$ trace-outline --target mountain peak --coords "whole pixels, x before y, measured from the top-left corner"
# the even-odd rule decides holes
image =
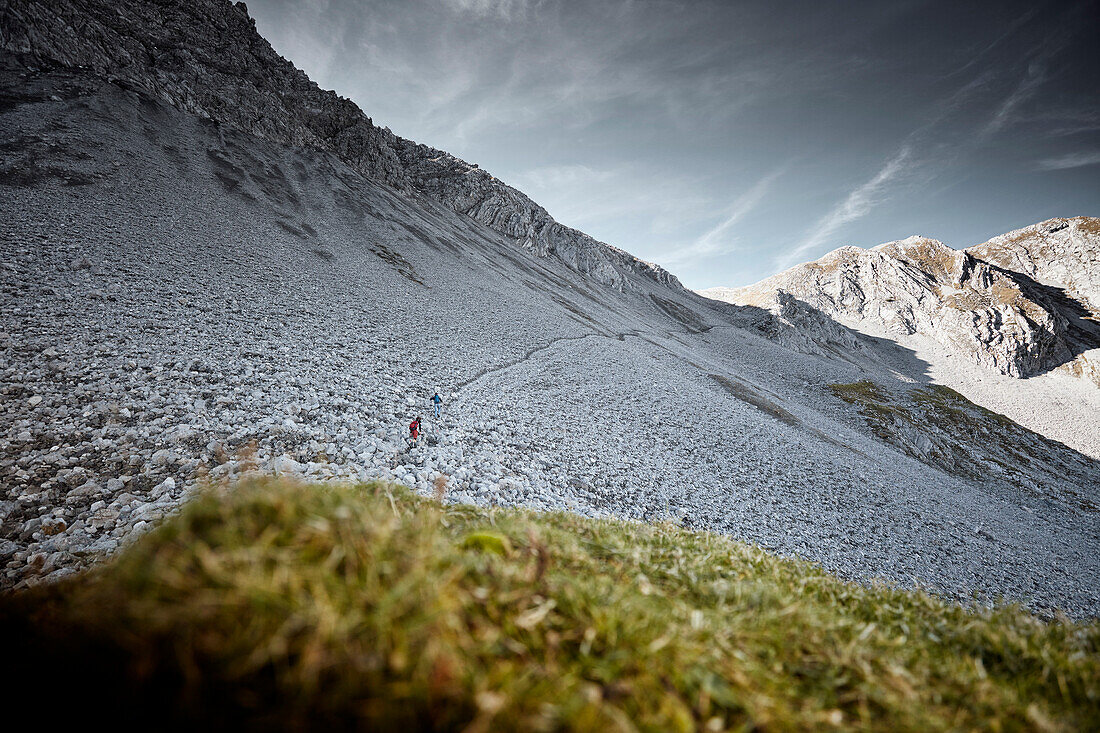
[[[975,247],[958,251],[935,239],[919,236],[884,243],[870,249],[848,246],[832,251],[817,261],[798,265],[749,287],[701,291],[706,296],[738,304],[749,304],[777,309],[776,292],[783,291],[826,313],[854,325],[871,323],[901,336],[923,333],[980,365],[1014,377],[1026,377],[1062,365],[1079,374],[1097,375],[1082,352],[1096,344],[1096,334],[1075,308],[1100,314],[1100,220],[1081,217],[1070,219],[1052,219],[1002,235]]]

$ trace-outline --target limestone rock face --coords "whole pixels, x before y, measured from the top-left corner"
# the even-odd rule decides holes
[[[658,266],[641,260],[619,249],[600,242],[580,231],[561,225],[552,218],[547,211],[521,192],[503,183],[484,170],[463,161],[445,152],[398,138],[398,154],[414,187],[458,212],[469,216],[493,229],[517,240],[527,249],[540,256],[553,256],[601,283],[623,290],[627,282],[623,273],[632,272],[646,276],[666,286],[682,288],[677,278]]]
[[[999,236],[965,251],[976,258],[1009,271],[1023,273],[1043,285],[1062,289],[1094,314],[1100,313],[1100,219],[1089,217],[1052,219]]]
[[[778,313],[782,305],[781,292],[844,322],[872,322],[899,336],[923,333],[980,365],[1014,377],[1026,377],[1070,362],[1078,372],[1089,372],[1090,366],[1081,354],[1096,346],[1096,332],[1082,312],[1096,314],[1094,303],[1099,300],[1100,221],[1083,217],[1070,220],[1052,220],[1000,237],[968,250],[957,251],[932,238],[914,237],[877,246],[869,250],[848,246],[835,250],[815,262],[803,264],[748,287],[735,289],[717,288],[702,292],[706,296],[737,304],[759,306]]]
[[[115,83],[160,98],[179,109],[278,143],[327,150],[358,172],[401,191],[422,193],[510,238],[540,256],[555,257],[598,282],[622,291],[630,286],[628,274],[638,274],[680,290],[679,280],[664,270],[556,222],[540,205],[477,167],[448,154],[408,141],[377,125],[350,100],[320,88],[290,62],[278,55],[257,31],[244,3],[219,0],[156,1],[142,0],[120,3],[113,0],[10,0],[0,11],[0,48],[17,55],[28,65],[86,67]]]
[[[841,325],[817,309],[800,300],[784,290],[779,289],[753,304],[763,309],[765,317],[756,319],[753,327],[773,341],[791,350],[806,354],[829,357],[839,357],[852,360],[862,360],[875,358],[857,334]]]

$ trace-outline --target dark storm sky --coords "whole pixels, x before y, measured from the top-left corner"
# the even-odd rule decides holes
[[[1100,214],[1100,0],[1073,3],[864,1],[681,2],[545,0],[249,0],[249,11],[273,46],[323,86],[353,99],[378,123],[475,163],[530,195],[560,221],[671,269],[691,288],[744,285],[844,244],[868,246],[918,233],[960,248],[1049,217]]]

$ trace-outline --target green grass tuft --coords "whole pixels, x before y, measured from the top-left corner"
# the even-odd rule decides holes
[[[468,534],[462,541],[462,548],[467,549],[474,549],[486,552],[492,552],[502,556],[508,556],[511,551],[511,544],[507,537],[498,533],[483,531],[476,531]]]
[[[0,604],[0,629],[7,662],[24,670],[27,698],[65,699],[77,687],[103,708],[154,727],[185,726],[442,728],[447,729],[597,730],[798,729],[840,726],[896,731],[1100,728],[1100,626],[1041,622],[1014,606],[975,613],[914,592],[844,583],[809,563],[784,560],[726,537],[668,526],[592,520],[573,515],[442,505],[391,485],[315,486],[269,481],[210,491],[104,566],[53,586],[7,596]]]

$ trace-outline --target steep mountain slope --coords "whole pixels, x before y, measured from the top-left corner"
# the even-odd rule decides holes
[[[1009,273],[1016,273],[1015,277],[1033,300],[1051,303],[1065,318],[1065,338],[1071,350],[1071,360],[1065,364],[1065,370],[1100,386],[1100,356],[1094,350],[1100,348],[1100,219],[1089,217],[1077,217],[1070,219],[1054,219],[1005,234],[966,250],[969,254]]]
[[[786,300],[796,299],[854,329],[901,343],[930,363],[929,376],[960,391],[977,402],[1004,413],[1023,424],[1095,456],[1100,455],[1100,375],[1100,311],[1095,307],[1100,256],[1100,219],[1079,217],[1046,221],[960,252],[928,238],[914,237],[869,248],[842,247],[813,262],[800,265],[746,288],[713,288],[702,293],[725,302],[757,306],[778,313]]]
[[[353,102],[318,87],[259,36],[243,2],[228,6],[223,0],[197,0],[185,3],[145,1],[120,4],[112,0],[9,0],[0,19],[0,48],[28,57],[32,62],[87,67],[116,83],[148,93],[180,109],[275,142],[328,150],[357,172],[402,191],[420,191],[514,239],[541,256],[554,256],[602,283],[621,289],[627,285],[626,272],[642,273],[676,289],[681,286],[671,274],[554,221],[542,207],[477,167],[443,152],[405,140],[376,125]]]
[[[318,91],[270,51],[239,8],[223,2],[29,3],[19,0],[0,11],[5,48],[0,65],[0,203],[8,215],[0,230],[0,347],[2,351],[0,548],[6,585],[26,584],[67,573],[125,542],[179,504],[198,483],[258,470],[333,478],[390,478],[427,493],[441,480],[452,499],[480,504],[506,503],[645,519],[673,518],[814,559],[844,576],[924,584],[951,598],[1006,596],[1080,616],[1100,610],[1100,539],[1095,521],[1100,464],[1064,446],[1030,433],[1026,439],[1043,471],[1020,464],[1017,476],[988,481],[925,462],[882,440],[831,386],[868,380],[906,390],[930,367],[913,353],[848,329],[790,298],[778,312],[720,304],[687,291],[660,270],[554,223],[529,199],[461,161],[404,143],[346,111],[364,137],[377,136],[358,158],[318,130],[317,110],[343,103]],[[443,420],[428,421],[428,441],[410,449],[404,429],[436,388],[447,397]],[[185,57],[177,64],[157,55],[167,46]],[[99,45],[114,55],[93,64]]]

